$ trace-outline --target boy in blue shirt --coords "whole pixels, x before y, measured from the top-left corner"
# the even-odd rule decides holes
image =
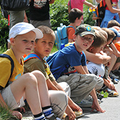
[[[95,32],[93,28],[89,25],[85,24],[77,27],[74,38],[75,39],[75,43],[67,47],[66,47],[59,51],[54,54],[47,59],[47,61],[50,67],[53,74],[59,83],[60,82],[64,81],[66,82],[70,85],[71,91],[71,97],[73,100],[73,101],[77,103],[89,95],[89,93],[90,93],[93,99],[92,110],[96,109],[98,111],[103,112],[105,111],[100,108],[94,88],[97,86],[97,89],[101,88],[103,84],[103,80],[99,77],[95,76],[97,75],[89,74],[89,73],[86,66],[86,59],[85,55],[83,51],[89,48],[94,40]],[[100,87],[99,84],[99,83],[101,83]],[[72,74],[73,73],[75,74]]]

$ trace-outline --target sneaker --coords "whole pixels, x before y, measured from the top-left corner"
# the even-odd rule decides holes
[[[119,76],[114,74],[115,73],[111,72],[110,73],[109,75],[111,79],[117,78],[118,80],[119,78]]]
[[[85,99],[84,99],[78,103],[77,104],[81,107],[86,107],[84,108],[88,107],[91,107],[92,106],[92,102]]]
[[[117,76],[119,76],[120,74],[120,70],[115,70],[111,72],[113,73],[113,74]]]
[[[103,100],[101,99],[105,96],[104,95],[98,92],[96,92],[98,99]]]
[[[105,97],[103,98],[107,98],[109,94],[108,93],[106,90],[105,92],[103,91],[99,92]]]
[[[77,103],[79,106],[84,108],[85,106],[85,108],[92,107],[93,100],[92,96],[89,95],[88,97]],[[101,102],[98,98],[98,102],[100,105]]]
[[[120,95],[116,92],[108,88],[107,90],[109,94],[108,96],[111,97],[116,97]]]
[[[85,99],[93,103],[93,99],[91,95],[90,95]],[[101,102],[101,100],[99,98],[98,101],[99,105]]]
[[[119,80],[120,79],[114,78],[116,79],[112,79],[112,81],[114,84],[118,84]]]

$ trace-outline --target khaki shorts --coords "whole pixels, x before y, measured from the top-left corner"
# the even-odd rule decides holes
[[[68,75],[70,76],[64,75],[62,76],[57,79],[58,84],[60,82],[67,82],[70,87],[71,91],[71,97],[74,102],[78,102],[81,101],[81,100],[86,98],[90,93],[93,89],[94,88],[97,90],[101,89],[103,85],[104,82],[103,79],[93,74],[83,74],[76,73],[72,74]]]
[[[21,107],[25,105],[23,97],[20,99],[19,103],[17,103],[11,91],[10,85],[4,89],[0,91],[4,100],[9,107],[11,109],[15,109]]]

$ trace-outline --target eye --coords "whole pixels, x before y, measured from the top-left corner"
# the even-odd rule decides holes
[[[54,43],[53,42],[49,42],[49,45],[53,45]]]
[[[46,41],[42,41],[42,43],[46,43]]]
[[[32,44],[34,44],[34,41],[31,41]]]
[[[29,41],[27,40],[23,40],[24,43],[27,43]]]

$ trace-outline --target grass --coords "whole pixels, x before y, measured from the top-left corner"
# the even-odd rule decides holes
[[[11,114],[9,110],[9,109],[6,108],[0,105],[0,120],[19,120]]]
[[[54,45],[51,51],[51,53],[53,53],[57,51],[58,50],[56,46]]]

